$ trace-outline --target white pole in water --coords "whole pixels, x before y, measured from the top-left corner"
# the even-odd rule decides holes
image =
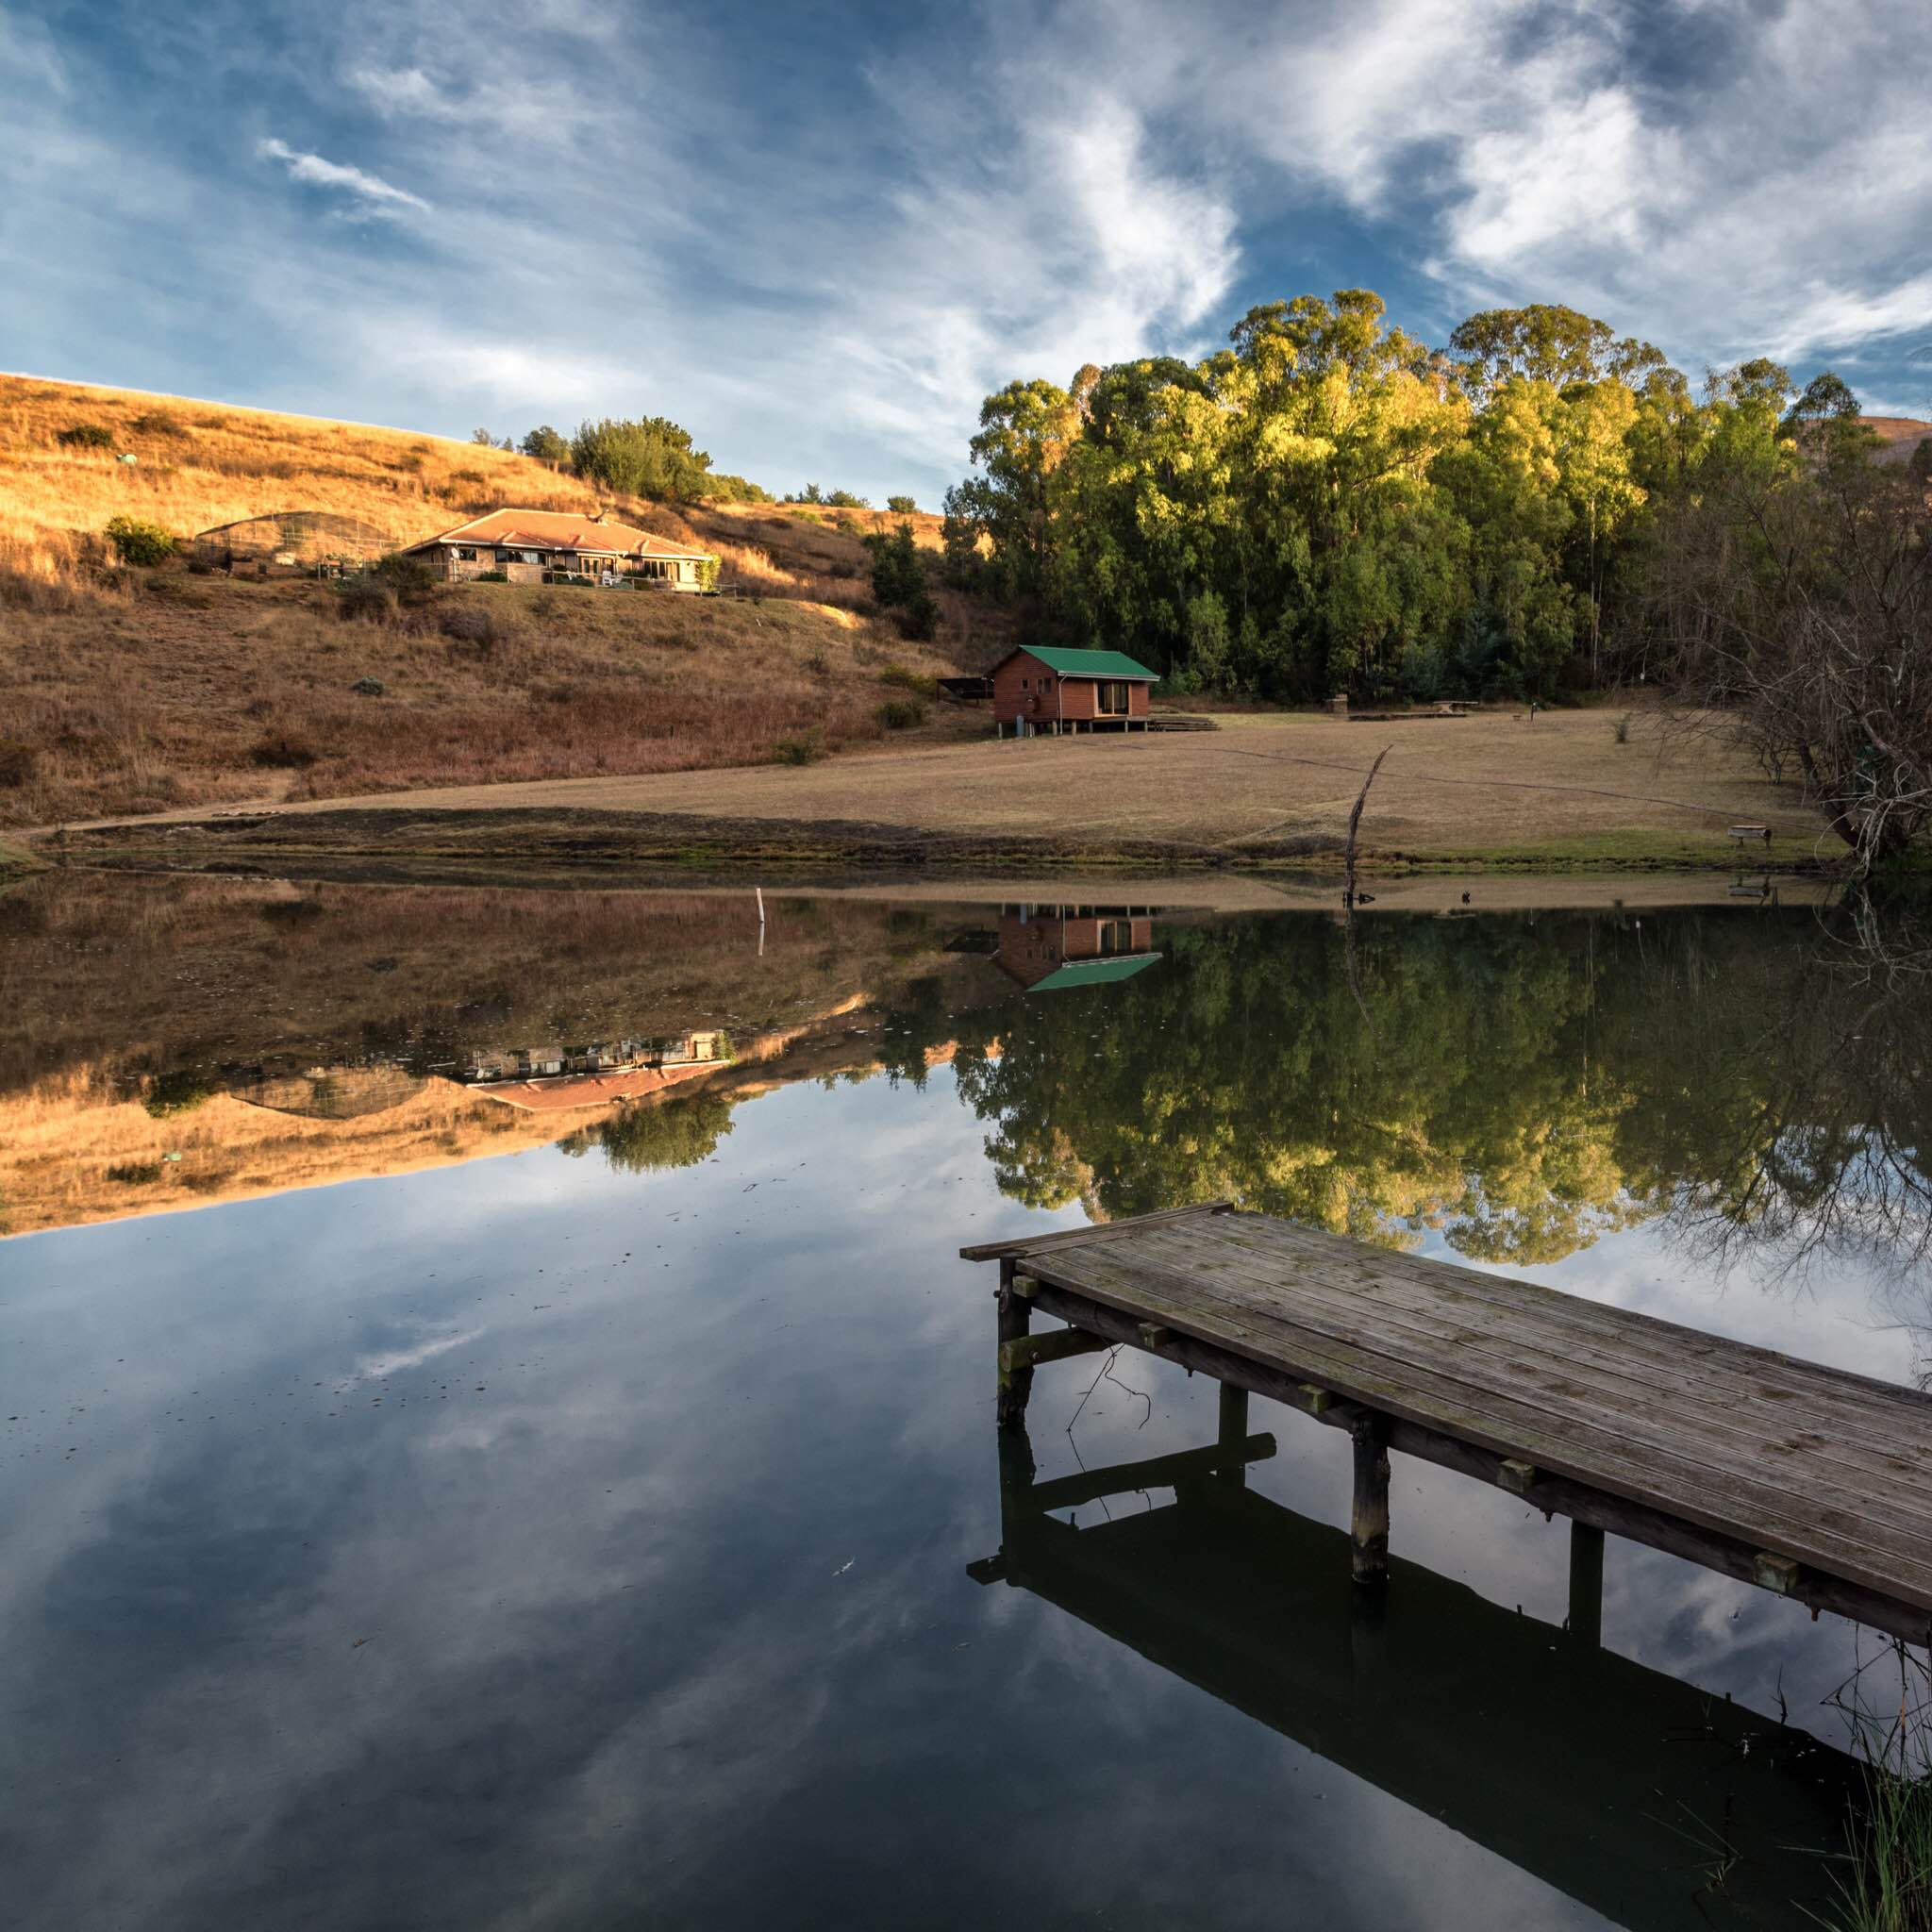
[[[758,958],[762,958],[766,924],[761,888],[755,887],[758,914],[759,928]]]

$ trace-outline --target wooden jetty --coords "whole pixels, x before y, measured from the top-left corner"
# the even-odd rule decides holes
[[[1832,1859],[1862,1774],[1850,1755],[1676,1677],[1598,1647],[1589,1631],[1557,1628],[1396,1556],[1386,1591],[1367,1594],[1350,1584],[1346,1536],[1242,1487],[1240,1453],[1169,1457],[1036,1483],[1022,1424],[1002,1430],[1001,1549],[968,1568],[976,1582],[1028,1591],[1230,1707],[1492,1851],[1617,1924],[1707,1932],[1712,1924],[1791,1924],[1806,1909],[1824,1920],[1838,1902]],[[1174,1501],[1070,1524],[1050,1513],[1065,1504],[1174,1487]]]
[[[1220,1457],[1238,1464],[1247,1445],[1246,1398],[1259,1393],[1353,1436],[1352,1570],[1357,1584],[1378,1587],[1388,1570],[1390,1451],[1407,1454],[1491,1483],[1572,1524],[1572,1624],[1591,1629],[1599,1623],[1604,1531],[1653,1546],[1920,1645],[1932,1637],[1932,1396],[1522,1282],[1400,1254],[1215,1204],[961,1251],[968,1259],[999,1261],[1000,1416],[1009,1427],[1023,1419],[1033,1369],[1057,1356],[1124,1342],[1214,1377],[1222,1384]],[[1068,1330],[1031,1334],[1035,1311],[1063,1321]]]

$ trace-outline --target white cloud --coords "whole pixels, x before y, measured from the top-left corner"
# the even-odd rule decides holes
[[[257,144],[258,157],[285,163],[291,179],[313,185],[344,190],[354,198],[364,214],[393,214],[404,208],[428,213],[431,206],[421,197],[354,166],[334,162],[315,154],[294,150],[278,139],[265,139]]]

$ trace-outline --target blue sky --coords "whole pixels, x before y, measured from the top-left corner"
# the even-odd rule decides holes
[[[1403,325],[1436,341],[1476,307],[1564,300],[1661,344],[1690,372],[1769,351],[1805,374],[1834,365],[1874,409],[1932,415],[1932,30],[1922,0],[1304,0],[1304,4],[899,4],[530,0],[511,10],[471,0],[206,0],[192,7],[99,0],[0,1],[0,367],[460,434],[649,411],[685,421],[720,465],[781,489],[808,481],[932,501],[962,468],[979,398],[1002,381],[1151,352],[1205,353],[1251,302],[1357,284],[1378,289]]]

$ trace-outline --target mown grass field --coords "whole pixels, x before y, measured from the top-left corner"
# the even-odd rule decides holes
[[[799,506],[660,506],[610,497],[525,457],[403,432],[6,376],[0,379],[0,828],[240,801],[299,799],[458,783],[661,772],[813,757],[900,732],[930,741],[965,729],[961,716],[930,703],[930,678],[998,653],[1004,620],[945,592],[940,634],[929,645],[908,641],[872,604],[864,536],[895,521],[878,514]],[[192,574],[184,558],[148,571],[117,568],[100,533],[112,515],[159,522],[179,536],[274,509],[314,508],[360,518],[405,544],[498,505],[610,509],[639,525],[715,550],[741,597],[705,598],[491,585],[441,590],[419,605],[351,622],[327,583]],[[72,448],[60,434],[85,425],[108,430],[112,448]],[[920,541],[936,545],[938,519],[920,517]]]

